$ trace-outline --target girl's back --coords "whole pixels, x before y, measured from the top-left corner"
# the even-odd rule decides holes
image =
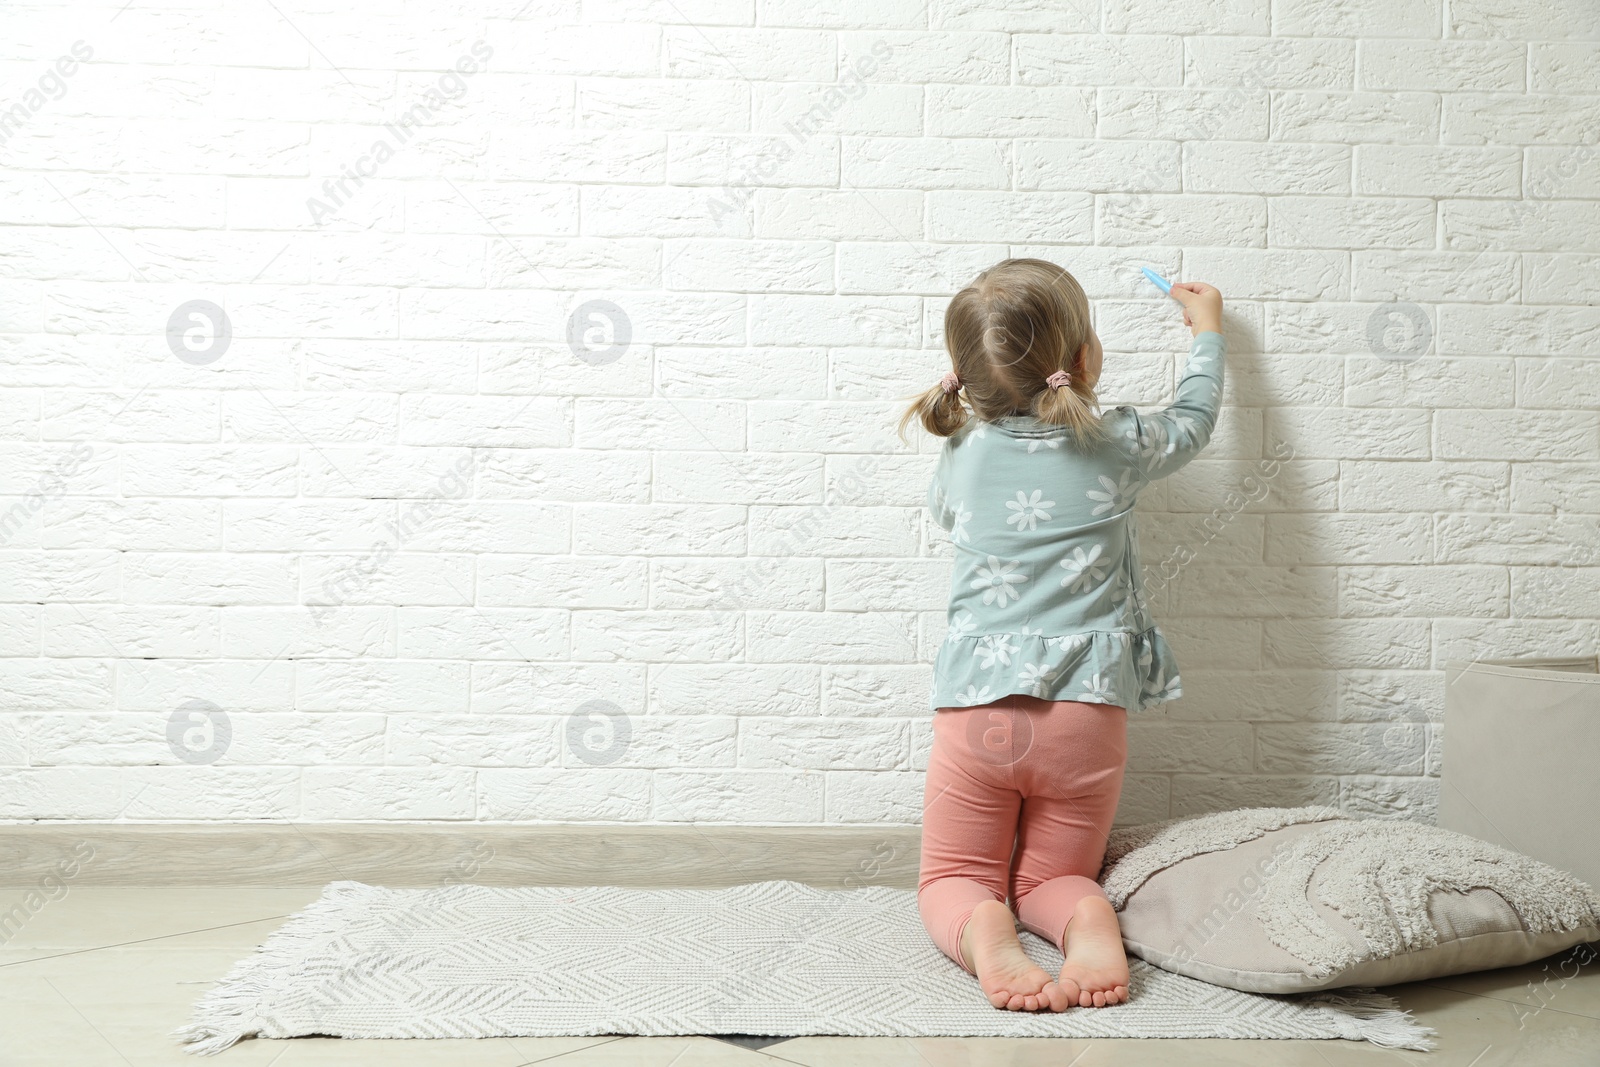
[[[1180,468],[1210,440],[1223,384],[1223,337],[1213,330],[1197,333],[1174,405],[1150,416],[1122,406],[1095,417],[1088,412],[1099,371],[1100,345],[1087,325],[1087,300],[1083,301],[1082,343],[1065,330],[1069,372],[1028,366],[1030,358],[1051,347],[1040,339],[1050,332],[1029,324],[1030,346],[1007,352],[1004,338],[1022,332],[1018,327],[986,327],[957,382],[978,395],[1026,391],[1028,378],[1037,378],[1030,411],[953,420],[927,499],[931,514],[950,535],[954,556],[948,634],[937,655],[932,708],[977,706],[1011,694],[1119,705],[1134,711],[1181,695],[1176,662],[1145,601],[1133,508],[1144,486]],[[1068,274],[1040,261],[1006,261],[985,277],[1014,265],[1061,290],[1067,303],[1083,298]],[[961,367],[959,329],[952,333],[952,353]],[[930,394],[923,409],[941,402]]]

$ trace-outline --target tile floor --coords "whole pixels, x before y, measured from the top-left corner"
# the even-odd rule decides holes
[[[833,1038],[753,1039],[603,1037],[564,1039],[527,1038],[463,1041],[246,1040],[214,1059],[188,1056],[169,1037],[204,990],[294,911],[318,896],[318,888],[213,889],[72,887],[64,898],[44,904],[0,949],[0,1065],[11,1067],[136,1067],[214,1063],[234,1067],[515,1067],[544,1063],[562,1067],[781,1067],[955,1067],[959,1065],[1090,1067],[1139,1064],[1310,1067],[1406,1063],[1444,1067],[1600,1065],[1600,961],[1562,975],[1556,961],[1393,988],[1402,1005],[1440,1032],[1439,1052],[1396,1052],[1348,1041],[1195,1041]],[[0,902],[8,908],[21,890],[0,890]]]

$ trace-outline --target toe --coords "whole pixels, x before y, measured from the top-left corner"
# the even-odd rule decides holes
[[[1102,1007],[1106,1005],[1105,994],[1103,991],[1096,991],[1093,996],[1093,1002],[1095,1007]]]
[[[1042,992],[1048,1003],[1049,1010],[1053,1012],[1062,1012],[1076,1002],[1076,988],[1074,984],[1070,990],[1059,982],[1053,981],[1045,986]]]

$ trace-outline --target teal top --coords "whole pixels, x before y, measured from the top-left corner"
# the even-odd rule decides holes
[[[988,422],[972,418],[943,445],[928,497],[929,510],[955,546],[948,630],[936,656],[932,708],[979,706],[1012,694],[1115,705],[1135,711],[1182,696],[1176,659],[1148,610],[1138,555],[1134,507],[1144,486],[1181,468],[1207,444],[1214,428],[1222,394],[1225,344],[1222,334],[1205,330],[1194,337],[1174,404],[1145,416],[1125,405],[1103,413],[1104,440],[1079,448],[1070,430],[1022,414]]]

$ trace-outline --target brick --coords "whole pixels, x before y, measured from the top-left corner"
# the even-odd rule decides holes
[[[706,192],[708,209],[721,215],[740,209],[757,187],[836,185],[840,171],[840,148],[837,136],[811,136],[797,143],[793,135],[785,131],[782,136],[744,136],[685,133],[673,135],[667,155],[665,177],[672,184],[714,187]]]
[[[1346,403],[1352,407],[1466,408],[1481,404],[1486,391],[1502,390],[1509,396],[1513,385],[1513,361],[1488,357],[1453,357],[1429,355],[1408,362],[1395,358],[1351,357],[1346,364]]]
[[[1509,565],[1594,565],[1600,558],[1600,543],[1593,537],[1598,527],[1593,517],[1576,515],[1463,515],[1441,516],[1437,521],[1437,555],[1440,562]]]
[[[1592,141],[1594,97],[1534,96],[1519,92],[1493,93],[1460,92],[1443,95],[1440,122],[1440,141],[1449,144],[1483,144],[1491,141],[1502,144],[1556,145],[1588,145]]]
[[[840,505],[817,506],[773,506],[752,508],[749,519],[751,553],[760,555],[789,556],[793,555],[831,557],[908,556],[916,552],[918,509]]]
[[[630,713],[643,713],[645,704],[646,666],[617,663],[531,663],[479,662],[471,664],[470,699],[471,711],[495,714],[569,714],[593,700],[603,699]],[[452,663],[451,668],[466,666]]]
[[[108,548],[126,551],[190,551],[220,548],[219,521],[222,507],[218,501],[144,498],[116,499],[66,497],[46,502],[43,514],[47,526],[41,533],[40,544],[48,549]]]
[[[584,767],[577,770],[523,768],[487,768],[476,772],[476,807],[481,818],[499,821],[570,822],[635,822],[651,818],[651,785],[655,775],[643,768]]]
[[[1272,9],[1274,32],[1293,37],[1413,37],[1438,38],[1441,22],[1441,0],[1403,0],[1378,7],[1359,5],[1330,5],[1318,0],[1276,0]]]
[[[1417,90],[1456,93],[1504,91],[1519,91],[1525,86],[1527,66],[1527,46],[1503,40],[1443,41],[1420,44],[1416,41],[1389,39],[1361,40],[1356,75],[1357,88],[1365,90]]]
[[[1224,617],[1260,618],[1263,614],[1300,618],[1323,617],[1335,594],[1335,573],[1329,567],[1251,567],[1210,564],[1198,560],[1184,569],[1180,579],[1171,583],[1170,611],[1179,615],[1201,616],[1209,613]]]
[[[1511,148],[1388,144],[1360,144],[1355,149],[1355,191],[1361,195],[1391,196],[1424,195],[1443,197],[1498,196],[1511,197],[1520,195],[1522,183],[1522,152]]]
[[[1390,300],[1405,299],[1432,302],[1508,303],[1515,300],[1521,293],[1521,275],[1519,257],[1514,254],[1397,252],[1354,253],[1355,278],[1352,295],[1359,300]]]
[[[819,559],[748,558],[734,559],[652,559],[649,583],[651,609],[710,609],[739,611],[763,608],[779,608],[820,610],[823,606],[823,564]]]
[[[658,349],[655,360],[656,384],[662,395],[676,398],[755,399],[821,399],[827,392],[828,352],[821,348],[711,348],[686,346]]]
[[[873,296],[824,296],[765,294],[750,297],[750,339],[759,345],[872,345],[907,347],[920,343],[921,304],[917,298],[903,295]]]
[[[1342,617],[1429,617],[1438,616],[1507,617],[1509,597],[1506,572],[1500,567],[1429,567],[1364,566],[1338,568],[1338,604]]]
[[[1252,769],[1252,734],[1256,728],[1247,724],[1205,725],[1175,722],[1141,721],[1138,716],[1132,716],[1128,728],[1128,767],[1146,773],[1160,771],[1173,772],[1186,770],[1201,765],[1227,771],[1246,772]]]
[[[1163,140],[1036,140],[1023,138],[1017,141],[1017,188],[1024,190],[1066,190],[1105,193],[1176,193],[1182,190],[1181,145]]]
[[[1206,34],[1184,37],[1184,76],[1193,84],[1206,85],[1224,84],[1277,89],[1341,89],[1353,87],[1356,68],[1356,41],[1275,36],[1263,37]]]
[[[727,240],[687,240],[670,242],[664,250],[663,269],[666,288],[755,292],[797,292],[830,293],[834,290],[834,251],[828,243],[813,242]]]
[[[1155,241],[1163,234],[1180,231],[1197,244],[1232,244],[1236,246],[1263,247],[1267,242],[1269,204],[1264,198],[1247,196],[1214,196],[1191,194],[1167,195],[1109,195],[1097,196],[1097,232],[1101,243],[1138,244]]]
[[[1523,658],[1549,656],[1551,649],[1582,648],[1592,646],[1600,634],[1600,626],[1592,620],[1529,620],[1515,619],[1455,620],[1447,619],[1436,622],[1436,669],[1442,669],[1449,660],[1469,660],[1483,658]]]
[[[842,138],[841,178],[846,186],[864,188],[899,188],[908,184],[925,189],[1001,189],[1009,187],[1012,150],[1007,142],[963,137],[947,140],[931,137],[916,139],[846,137]]]
[[[754,769],[798,768],[830,771],[869,770],[890,771],[906,766],[908,747],[908,726],[904,721],[849,719],[771,719],[751,716],[740,723],[739,766]]]
[[[413,659],[560,659],[568,650],[568,629],[571,614],[561,609],[515,608],[481,608],[470,606],[466,608],[398,608],[395,612],[395,655]]]
[[[729,664],[699,664],[673,663],[650,667],[649,698],[651,714],[682,716],[724,714],[770,717],[787,716],[803,717],[818,714],[821,667],[807,665]]]
[[[863,613],[773,611],[751,611],[746,614],[749,627],[747,657],[751,662],[904,663],[915,659],[916,648],[912,616],[904,613],[879,612]]]
[[[1334,249],[1341,248],[1363,249],[1386,248],[1403,249],[1432,248],[1434,241],[1434,212],[1432,201],[1409,199],[1367,199],[1333,200],[1318,198],[1285,196],[1267,201],[1267,243],[1277,247]]]
[[[852,73],[839,80],[820,84],[805,82],[760,83],[753,88],[753,133],[786,137],[790,144],[829,143],[840,135],[877,136],[918,136],[923,130],[925,107],[920,85],[884,85],[878,76],[864,82]]]
[[[1266,515],[1266,561],[1278,564],[1312,564],[1329,562],[1333,543],[1339,543],[1339,562],[1358,562],[1410,564],[1433,562],[1433,527],[1428,514],[1398,514],[1349,513],[1323,517],[1313,526],[1292,515]]]
[[[1119,35],[1108,48],[1108,38],[1086,33],[1015,34],[1015,60],[1018,82],[1027,85],[1113,86],[1132,85],[1180,86],[1183,82],[1183,38],[1165,33],[1158,35]]]
[[[1600,42],[1562,42],[1557,43],[1530,43],[1528,47],[1529,80],[1528,86],[1531,91],[1541,93],[1600,94]]]
[[[1569,511],[1583,513],[1600,513],[1600,481],[1595,476],[1600,473],[1600,464],[1584,463],[1566,463],[1551,466],[1516,465],[1511,468],[1511,510],[1548,515],[1557,511]]]
[[[1343,460],[1339,463],[1338,502],[1341,510],[1353,512],[1399,512],[1409,510],[1472,512],[1500,512],[1508,510],[1511,498],[1511,469],[1507,463],[1446,461]]]
[[[668,450],[741,450],[746,439],[744,406],[730,401],[682,399],[591,399],[579,398],[575,408],[576,445],[602,451],[621,439],[632,447],[653,452]]]
[[[1440,128],[1440,104],[1437,94],[1414,92],[1333,92],[1310,90],[1288,90],[1274,94],[1269,137],[1275,141],[1319,141],[1403,144],[1434,143]]]
[[[211,554],[188,552],[126,552],[122,567],[122,596],[132,603],[199,604],[283,604],[296,602],[297,586],[294,568],[288,559],[271,555],[235,554]],[[301,557],[302,566],[313,557],[308,554]]]
[[[1554,456],[1567,460],[1600,460],[1600,415],[1593,412],[1517,412],[1459,409],[1440,411],[1436,419],[1436,452],[1442,459],[1478,459],[1533,460]]]
[[[923,237],[923,193],[913,190],[759,189],[751,202],[755,212],[755,234],[765,238],[848,240],[913,240]]]
[[[1349,195],[1351,185],[1352,149],[1342,145],[1279,144],[1206,140],[1184,144],[1183,170],[1186,190],[1198,193],[1232,193],[1330,195]]]
[[[1268,136],[1269,94],[1264,90],[1235,87],[1227,90],[1195,89],[1138,89],[1106,88],[1098,91],[1097,135],[1109,139],[1136,139],[1265,141]]]
[[[576,660],[656,662],[660,661],[723,662],[738,657],[746,646],[744,616],[735,611],[618,611],[599,610],[573,612],[571,651]]]
[[[672,77],[702,79],[742,79],[758,73],[763,80],[818,81],[832,77],[836,69],[834,34],[813,30],[778,30],[735,28],[704,29],[694,25],[663,28],[661,46],[666,74]]]
[[[1431,666],[1431,621],[1423,619],[1343,619],[1299,622],[1292,625],[1285,621],[1265,625],[1264,658],[1269,665],[1276,667],[1326,667],[1330,665],[1330,649],[1338,649],[1341,664],[1353,667],[1372,668],[1419,669]]]
[[[756,770],[706,771],[675,771],[663,771],[653,776],[649,818],[661,822],[727,822],[741,820],[766,824],[802,823],[815,824],[821,821],[824,809],[822,776],[801,771]]]
[[[468,768],[446,767],[375,769],[360,767],[307,767],[301,781],[302,817],[314,821],[325,821],[339,816],[364,820],[472,819],[476,810],[473,773]]]

